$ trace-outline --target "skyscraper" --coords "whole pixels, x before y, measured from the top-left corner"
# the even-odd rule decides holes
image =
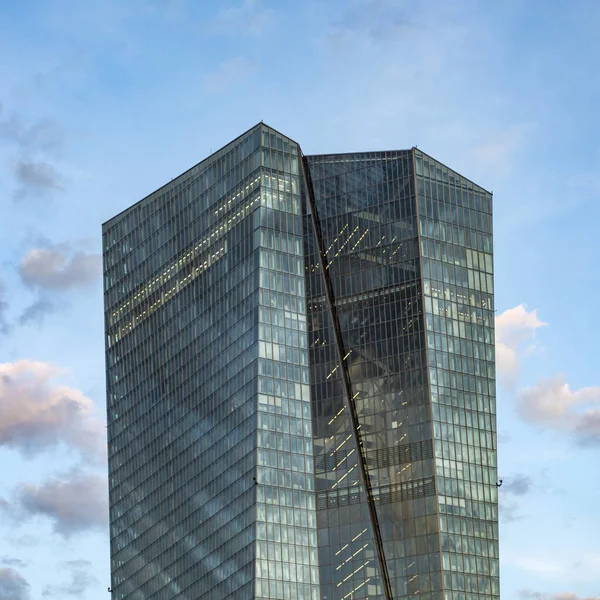
[[[491,194],[417,150],[305,157],[296,143],[262,123],[103,226],[112,583],[113,598],[211,600],[230,599],[340,600],[401,598],[487,600],[499,597],[496,461]]]

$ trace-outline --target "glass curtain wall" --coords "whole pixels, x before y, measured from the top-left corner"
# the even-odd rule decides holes
[[[103,226],[104,259],[112,589],[112,598],[137,600],[254,598],[254,573],[256,514],[256,402],[258,366],[258,298],[259,278],[255,223],[261,196],[260,130],[254,129]]]
[[[428,351],[442,549],[442,562],[446,599],[468,599],[491,600],[499,597],[497,459],[494,335],[492,213],[492,195],[416,149],[415,159]]]
[[[319,600],[319,584],[311,413],[307,339],[306,301],[302,239],[302,220],[300,202],[299,151],[297,144],[263,125],[262,130],[262,199],[259,214],[258,239],[260,267],[258,429],[256,598],[267,600]]]
[[[413,162],[411,151],[308,157],[316,202],[344,347],[344,356],[360,425],[364,456],[373,491],[393,598],[401,598],[418,594],[426,599],[441,588],[439,524],[435,492],[433,448],[426,359]],[[309,216],[305,215],[305,232],[309,344],[313,395],[318,524],[322,598],[335,599],[384,598],[365,495],[358,476],[359,451],[352,441],[350,420],[344,408],[341,370],[335,350],[333,332]]]

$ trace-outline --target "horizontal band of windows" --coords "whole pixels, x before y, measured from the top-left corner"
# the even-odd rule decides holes
[[[381,486],[373,489],[373,495],[374,501],[378,504],[386,504],[436,495],[435,480],[433,476],[427,478]],[[318,510],[333,508],[361,503],[366,501],[364,493],[361,486],[354,486],[335,490],[331,490],[317,493],[316,505]]]

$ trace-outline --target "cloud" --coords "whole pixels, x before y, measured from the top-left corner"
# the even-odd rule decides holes
[[[569,433],[580,446],[600,445],[600,387],[587,387],[576,390],[572,390],[565,380],[565,376],[561,374],[552,378],[540,380],[535,386],[518,389],[517,394],[517,412],[524,421],[552,429]],[[504,387],[513,388],[519,375],[520,359],[536,351],[538,347],[535,341],[535,332],[548,324],[539,319],[536,310],[528,311],[523,304],[505,311],[496,318],[496,362],[499,381]]]
[[[78,451],[88,460],[96,461],[102,459],[105,449],[103,423],[95,413],[93,402],[77,389],[55,383],[56,377],[65,371],[47,363],[27,360],[22,360],[17,362],[0,364],[0,447],[4,446],[16,449],[27,455],[33,455],[62,443]]]
[[[525,475],[519,474],[507,479],[503,479],[502,493],[511,494],[511,495],[522,496],[530,492],[532,487],[532,477]]]
[[[514,563],[522,569],[541,577],[560,578],[564,577],[568,572],[568,571],[564,564],[554,560],[526,557],[519,557],[514,560]]]
[[[249,79],[251,75],[257,71],[257,67],[256,63],[245,57],[235,57],[227,60],[220,64],[217,70],[205,76],[204,83],[206,90],[214,93],[223,91],[240,83]]]
[[[499,498],[499,518],[503,521],[509,523],[515,522],[523,519],[523,515],[519,511],[519,504],[515,502],[507,501],[505,496],[501,495]]]
[[[275,12],[270,9],[263,8],[263,3],[259,0],[242,0],[242,2],[219,10],[215,18],[209,25],[209,29],[217,33],[223,33],[231,35],[237,35],[242,34],[254,36],[259,36],[265,33],[275,22]]]
[[[12,557],[6,556],[2,556],[0,559],[0,564],[11,567],[17,567],[21,568],[26,567],[29,563],[20,559]]]
[[[534,576],[536,581],[549,581],[566,584],[597,582],[597,574],[600,568],[600,556],[593,553],[586,554],[579,549],[571,549],[563,548],[559,556],[536,557],[528,556],[519,556],[512,553],[505,557],[505,563],[512,565]],[[539,594],[543,600],[570,600],[569,596]],[[538,596],[528,596],[534,599]],[[529,593],[540,593],[538,592],[525,592]]]
[[[548,379],[540,380],[537,385],[521,389],[517,395],[517,407],[520,417],[527,422],[544,426],[554,430],[568,432],[580,446],[600,445],[600,387],[585,387],[573,391],[566,382],[563,374]]]
[[[48,298],[44,296],[39,296],[31,305],[27,307],[19,317],[19,324],[22,326],[34,324],[40,326],[46,316],[58,310],[59,305]]]
[[[28,159],[20,159],[14,163],[13,168],[17,181],[22,185],[23,189],[32,189],[42,191],[58,190],[62,189],[62,177],[52,165],[44,161],[36,161]]]
[[[15,196],[16,199],[22,198],[31,193],[36,193],[54,191],[62,189],[64,185],[63,177],[48,159],[57,154],[63,146],[64,140],[64,132],[55,121],[46,118],[36,121],[30,125],[25,123],[23,117],[16,113],[4,117],[0,105],[0,140],[15,148],[18,158],[13,160],[12,167],[18,186]]]
[[[8,311],[8,303],[6,300],[6,290],[4,284],[0,279],[0,334],[5,334],[9,332],[9,326],[8,321],[6,315]]]
[[[30,585],[20,573],[14,569],[10,568],[4,568],[0,567],[0,599],[5,600],[29,600],[30,596],[29,591]]]
[[[537,592],[533,592],[529,590],[523,590],[519,592],[519,598],[522,600],[600,600],[600,595],[590,596],[580,596],[574,593],[565,592],[556,594],[549,594]]]
[[[23,151],[41,151],[49,153],[55,153],[61,149],[64,143],[65,136],[64,132],[54,120],[47,118],[42,118],[30,125],[25,124],[23,118],[18,113],[13,113],[9,116],[2,118],[2,107],[0,104],[0,140],[11,143],[19,147]]]
[[[532,488],[532,478],[528,475],[518,474],[511,477],[502,477],[503,484],[499,490],[499,516],[502,521],[509,523],[518,521],[524,518],[520,511],[520,504],[513,497],[520,497],[524,496],[530,492]]]
[[[387,41],[398,41],[405,34],[422,27],[420,23],[415,22],[407,13],[398,1],[380,0],[360,0],[352,2],[348,2],[345,9],[341,13],[338,19],[333,22],[328,36],[335,41],[351,41],[359,38],[375,44],[380,44]]]
[[[24,549],[23,548],[29,549],[38,545],[39,543],[39,538],[33,535],[26,534],[15,537],[5,538],[14,548]],[[1,511],[8,515],[12,512],[13,506],[9,503],[0,498],[0,511]]]
[[[506,310],[495,319],[496,334],[496,364],[499,381],[504,387],[512,388],[515,384],[519,374],[519,357],[530,354],[536,350],[535,333],[539,328],[547,326],[547,323],[541,321],[537,315],[537,310],[528,311],[525,306],[522,304]],[[532,342],[524,349],[524,345],[527,341]]]
[[[500,172],[505,175],[509,172],[515,155],[522,147],[527,138],[533,134],[536,126],[532,123],[524,123],[511,125],[502,131],[494,133],[490,137],[485,143],[478,146],[473,150],[473,159],[481,165],[487,168],[493,168],[496,173]]]
[[[70,579],[69,583],[62,585],[48,585],[43,588],[42,597],[54,597],[63,598],[66,596],[75,596],[79,599],[85,593],[88,588],[99,583],[99,580],[90,572],[93,566],[91,562],[82,560],[63,562],[62,568],[70,571]]]
[[[108,521],[108,495],[106,477],[91,473],[86,473],[78,469],[73,469],[67,473],[48,479],[40,484],[22,483],[17,486],[10,503],[2,510],[12,520],[20,523],[35,517],[48,518],[52,523],[54,531],[66,539],[77,533],[97,529],[106,529]]]
[[[30,249],[22,258],[18,267],[19,274],[24,284],[35,289],[54,291],[61,291],[69,289],[84,287],[94,282],[102,274],[102,265],[101,256],[96,254],[90,254],[80,251],[73,252],[67,244],[56,244]]]

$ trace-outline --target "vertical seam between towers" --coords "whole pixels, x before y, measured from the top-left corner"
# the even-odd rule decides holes
[[[442,539],[441,516],[440,508],[438,498],[438,486],[437,463],[435,448],[434,422],[431,390],[430,371],[430,357],[427,336],[425,290],[423,271],[423,253],[421,243],[421,235],[416,161],[416,153],[413,147],[412,152],[413,169],[415,209],[417,223],[417,239],[419,254],[420,280],[421,284],[422,310],[422,316],[425,341],[426,368],[427,380],[429,391],[429,401],[428,403],[431,427],[433,454],[432,458],[434,471],[434,480],[438,527],[438,543],[440,567],[441,579],[441,591],[443,595],[445,591],[445,584],[442,553]]]
[[[324,246],[308,162],[307,158],[299,152],[300,156],[310,209],[313,232],[316,242],[320,265],[325,286],[327,300],[334,330],[335,344],[342,373],[345,391],[345,404],[352,422],[352,434],[357,448],[359,469],[362,481],[366,491],[369,514],[374,536],[379,566],[386,600],[393,600],[390,581],[386,563],[382,539],[371,485],[366,465],[363,446],[359,429],[359,423],[355,404],[353,399],[351,382],[344,358],[345,354],[342,336],[336,309],[332,283],[329,275],[327,259]]]

